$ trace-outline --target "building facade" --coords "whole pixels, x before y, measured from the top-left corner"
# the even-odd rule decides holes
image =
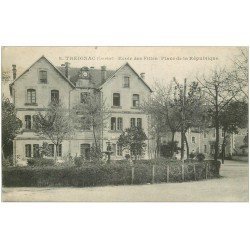
[[[40,137],[33,131],[33,117],[39,112],[45,112],[50,102],[56,99],[60,99],[64,107],[68,107],[69,110],[78,104],[84,102],[85,97],[92,92],[97,90],[100,94],[100,98],[104,101],[110,112],[109,118],[107,121],[107,126],[101,131],[100,142],[102,150],[106,151],[107,143],[111,144],[113,153],[112,159],[123,159],[126,153],[117,145],[117,141],[122,131],[131,126],[139,126],[143,128],[144,132],[148,135],[149,120],[147,115],[140,110],[140,105],[145,99],[149,97],[152,91],[145,81],[145,73],[140,75],[127,63],[123,65],[117,70],[109,70],[103,65],[100,70],[92,67],[73,68],[69,67],[69,63],[65,63],[63,67],[56,67],[46,58],[42,56],[23,73],[16,78],[16,66],[13,67],[13,76],[14,80],[10,85],[10,93],[17,112],[17,117],[22,121],[23,125],[21,131],[14,140],[13,144],[14,162],[19,165],[25,165],[28,158],[35,157],[39,154],[39,149],[45,141],[49,144],[50,152],[49,157],[53,157],[56,152],[54,145],[50,141]],[[88,159],[90,150],[94,142],[93,134],[90,128],[84,130],[80,130],[75,133],[74,137],[63,141],[59,148],[58,156],[59,160],[69,156],[82,156]],[[150,140],[148,140],[146,149],[143,158],[149,158],[151,154],[151,149]]]
[[[13,66],[13,81],[10,85],[10,94],[17,111],[17,117],[22,121],[23,126],[20,132],[13,141],[13,146],[14,162],[18,165],[26,165],[28,159],[39,155],[39,149],[45,141],[49,144],[50,153],[48,157],[53,158],[56,152],[55,147],[49,139],[42,138],[35,133],[33,127],[34,116],[39,112],[46,112],[49,104],[52,100],[60,99],[63,105],[70,110],[77,105],[84,102],[89,93],[97,90],[100,95],[100,100],[104,102],[110,113],[105,126],[99,134],[100,143],[102,151],[106,151],[108,142],[111,146],[112,150],[112,159],[123,159],[128,152],[124,151],[117,145],[117,141],[123,130],[132,126],[137,126],[142,127],[148,138],[145,152],[141,157],[145,159],[154,158],[156,150],[156,144],[154,139],[149,135],[150,119],[140,108],[140,104],[150,97],[152,91],[145,81],[145,73],[139,74],[127,63],[115,70],[109,70],[103,65],[100,70],[93,67],[70,68],[68,62],[59,67],[54,66],[48,59],[42,56],[24,72],[17,77],[16,66]],[[88,128],[75,132],[74,137],[63,141],[59,148],[58,159],[62,160],[70,156],[82,156],[89,159],[90,149],[94,144],[93,132]],[[205,132],[201,132],[196,129],[190,129],[186,134],[189,146],[189,153],[203,153],[208,157],[214,155],[215,130],[211,129]],[[242,129],[238,135],[229,135],[228,142],[226,148],[226,155],[231,155],[248,152],[243,141],[247,133],[247,129]],[[162,146],[171,140],[171,135],[164,135],[161,140]],[[181,139],[180,133],[176,133],[175,140],[180,144]],[[220,145],[225,137],[220,131]]]

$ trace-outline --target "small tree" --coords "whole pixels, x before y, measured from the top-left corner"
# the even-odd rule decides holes
[[[50,139],[55,146],[56,148],[55,161],[57,161],[57,157],[59,153],[59,146],[62,142],[64,140],[71,137],[70,136],[74,133],[74,126],[71,117],[69,113],[69,110],[65,109],[62,104],[61,101],[54,101],[49,104],[47,111],[43,115],[40,111],[34,118],[34,128],[37,134],[38,134],[48,139]]]
[[[11,155],[13,151],[13,140],[18,133],[21,127],[22,127],[22,123],[20,119],[16,117],[16,113],[15,109],[14,104],[12,104],[8,98],[3,98],[2,101],[2,152],[3,158]]]
[[[142,128],[138,127],[134,127],[130,128],[127,128],[119,137],[117,143],[119,145],[124,149],[122,150],[126,149],[130,151],[130,156],[134,155],[136,160],[138,159],[138,156],[143,155],[146,145],[145,141],[147,140],[147,137],[145,133]]]

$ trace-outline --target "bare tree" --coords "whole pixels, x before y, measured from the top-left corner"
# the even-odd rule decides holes
[[[177,111],[180,115],[181,146],[181,159],[184,160],[184,145],[186,144],[187,159],[189,156],[189,146],[186,134],[189,128],[196,128],[200,129],[203,125],[204,121],[203,117],[204,109],[203,101],[200,87],[199,87],[197,82],[193,82],[188,85],[186,79],[184,79],[184,84],[180,84],[174,77],[175,88],[174,99],[174,106]]]
[[[46,139],[50,139],[55,146],[56,148],[55,161],[57,161],[57,157],[59,154],[59,146],[62,142],[63,140],[68,139],[69,139],[74,132],[74,126],[69,110],[64,108],[61,102],[62,101],[54,101],[49,104],[48,108],[44,114],[40,112],[36,115],[34,117],[34,128],[37,134],[38,134],[42,136]]]
[[[246,47],[240,47],[239,50],[239,54],[237,55],[232,59],[234,64],[234,68],[232,72],[231,71],[231,76],[234,80],[238,84],[241,89],[242,94],[244,95],[246,100],[248,101],[248,78],[249,80],[248,71],[248,65],[249,61],[248,56],[248,48]]]
[[[209,116],[211,117],[211,122],[216,131],[215,152],[214,156],[214,160],[218,160],[219,152],[219,130],[221,125],[220,122],[220,118],[222,111],[226,109],[231,102],[235,100],[242,90],[242,86],[236,82],[234,80],[231,76],[231,72],[229,72],[225,69],[214,69],[208,77],[203,76],[201,77],[197,76],[197,80],[200,84],[202,88],[203,93],[203,97],[207,105],[208,109]]]
[[[93,92],[89,93],[87,93],[85,97],[80,101],[82,102],[74,107],[76,120],[77,129],[84,130],[91,130],[93,134],[95,147],[94,150],[96,153],[100,155],[101,151],[100,145],[100,141],[102,130],[105,126],[106,125],[106,121],[110,116],[110,112],[108,108],[106,107],[105,100],[101,100],[101,93],[98,91],[94,90]]]
[[[171,140],[171,145],[175,145],[174,144],[175,133],[179,130],[180,126],[180,116],[179,112],[175,109],[174,103],[172,85],[167,86],[156,85],[153,95],[141,105],[141,109],[145,112],[150,116],[150,134],[156,138],[156,155],[159,156],[160,151],[161,139],[162,135],[168,132],[172,133]]]

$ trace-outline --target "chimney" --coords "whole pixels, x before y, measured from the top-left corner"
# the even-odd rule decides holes
[[[145,73],[144,72],[140,74],[140,76],[144,81],[145,79]]]
[[[13,79],[14,81],[16,78],[16,73],[17,69],[16,71],[16,65],[12,65]]]
[[[69,78],[69,69],[70,63],[69,62],[65,62],[65,74],[66,78]]]
[[[101,82],[104,83],[106,81],[107,77],[107,75],[106,66],[101,66]]]

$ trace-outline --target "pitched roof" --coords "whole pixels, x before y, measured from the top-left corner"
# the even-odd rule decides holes
[[[42,56],[37,60],[27,69],[14,80],[10,85],[11,88],[15,82],[28,71],[29,71],[29,69],[33,67],[33,65],[43,58],[44,59],[54,68],[57,73],[59,73],[59,75],[71,85],[71,87],[75,88],[73,87],[75,87],[73,83],[67,78],[65,76],[61,71],[57,69],[58,68],[54,66],[53,63],[51,63],[44,55]]]
[[[133,69],[129,63],[126,63],[116,70],[106,70],[106,75],[107,79],[103,84],[102,82],[101,69],[97,69],[91,68],[89,69],[90,75],[90,79],[91,83],[95,84],[95,87],[101,87],[104,83],[108,82],[111,78],[125,66],[129,66],[134,73],[138,76],[148,89],[152,92],[152,90],[136,71]],[[60,66],[58,67],[54,66],[44,55],[37,60],[26,70],[21,74],[10,84],[10,88],[12,88],[13,84],[23,75],[37,62],[43,58],[55,69],[55,71],[59,73],[61,77],[69,83],[71,87],[75,87],[81,68],[69,68],[69,80],[65,75],[65,67]]]
[[[101,70],[102,69],[89,68],[90,78],[90,82],[94,84],[95,84],[96,87],[98,87],[102,85]],[[78,79],[78,78],[81,68],[71,68],[70,66],[69,71],[69,73],[70,81],[75,85]],[[106,70],[107,78],[107,79],[112,75],[113,75],[115,71],[113,70]],[[65,74],[65,67],[59,66],[61,67],[56,67],[62,72],[60,73]]]
[[[131,65],[127,62],[115,71],[114,72],[110,77],[108,77],[106,81],[105,80],[105,84],[107,82],[117,73],[123,68],[126,66],[130,67],[133,72],[140,78],[144,85],[148,88],[150,92],[153,92],[151,88],[149,86],[145,81],[131,66]]]
[[[131,66],[129,63],[126,63],[116,70],[106,70],[107,76],[106,82],[102,83],[101,73],[101,69],[99,69],[89,68],[90,76],[90,82],[96,85],[94,86],[96,87],[100,87],[105,83],[109,81],[113,76],[123,68],[126,66],[130,67],[135,74],[140,78],[143,83],[150,91],[151,92],[153,92],[149,86],[147,84],[141,77]],[[69,72],[70,80],[72,83],[76,84],[81,68],[69,68]],[[61,67],[56,67],[63,73],[61,74],[65,74],[65,67],[59,66]]]

